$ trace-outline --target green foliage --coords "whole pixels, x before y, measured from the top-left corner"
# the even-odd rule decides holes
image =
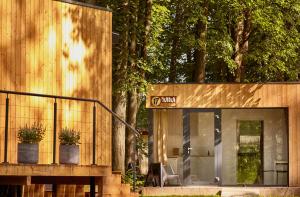
[[[233,58],[235,51],[234,31],[239,20],[243,19],[243,13],[246,9],[250,11],[251,27],[250,35],[248,41],[249,50],[243,55],[243,64],[245,68],[245,82],[288,81],[293,81],[298,80],[298,76],[300,65],[300,1],[294,0],[247,0],[243,1],[237,0],[188,0],[184,1],[174,0],[153,0],[152,13],[151,22],[152,20],[147,60],[138,56],[138,66],[140,71],[126,69],[122,71],[114,68],[114,74],[120,73],[114,77],[121,76],[125,76],[126,80],[120,84],[120,88],[125,90],[135,88],[140,89],[140,92],[147,92],[147,83],[167,82],[170,71],[170,60],[173,48],[172,41],[176,38],[179,43],[174,50],[176,58],[177,72],[177,82],[188,82],[192,81],[194,60],[193,55],[196,47],[207,46],[206,81],[211,82],[217,82],[230,81],[237,67]],[[104,1],[94,0],[103,6],[108,7],[114,10],[113,24],[114,30],[119,33],[124,32],[125,28],[131,29],[132,25],[121,11],[125,1],[108,0]],[[208,24],[207,43],[200,43],[195,38],[195,25],[199,19]],[[143,42],[143,20],[139,20],[137,28],[138,30],[138,50]],[[145,7],[143,1],[140,1],[138,9],[141,16],[145,13]],[[208,17],[205,16],[204,3],[208,3]],[[123,58],[114,55],[113,60],[117,62]],[[146,73],[146,78],[139,74],[141,70]],[[119,50],[121,46],[117,46],[113,53],[115,54]],[[129,4],[132,5],[134,1],[128,0]],[[125,38],[120,35],[121,41]],[[126,56],[130,59],[130,55]]]
[[[128,169],[125,174],[125,175],[122,176],[122,179],[123,183],[130,184],[132,186],[133,186],[134,178],[134,174],[133,169]],[[139,188],[144,186],[145,179],[144,175],[138,174],[136,176],[136,187]],[[137,171],[138,173],[138,170]]]
[[[239,152],[238,159],[237,178],[237,182],[240,184],[259,184],[261,179],[261,157],[259,149],[257,146],[250,145],[246,146],[244,145]]]
[[[245,77],[244,82],[293,81],[299,80],[297,75],[300,71],[300,0],[294,0],[188,0],[153,0],[152,5],[151,28],[149,40],[147,46],[147,58],[141,56],[145,29],[145,21],[144,17],[146,8],[145,1],[127,0],[93,0],[98,3],[113,10],[113,31],[119,34],[119,43],[113,47],[113,87],[114,93],[122,91],[126,93],[136,89],[139,94],[139,101],[143,102],[143,97],[147,92],[149,83],[169,82],[169,77],[171,70],[171,57],[175,58],[176,72],[176,82],[193,82],[193,76],[195,72],[195,61],[194,54],[196,49],[206,47],[206,82],[223,82],[234,81],[236,70],[238,66],[234,59],[236,52],[236,47],[239,43],[235,38],[238,22],[245,20],[245,11],[249,11],[249,18],[250,28],[247,40],[248,50],[243,52],[242,62]],[[196,25],[199,20],[207,24],[207,31],[206,42],[195,38]],[[146,128],[147,116],[146,110],[142,107],[139,112],[137,119],[138,128]],[[134,32],[136,28],[137,46],[135,55],[130,54],[129,47],[132,41],[130,35]],[[138,20],[136,24],[131,22],[134,8],[138,8]],[[137,62],[133,69],[128,67],[133,60]],[[245,158],[241,161],[241,165],[246,165],[249,160]],[[140,143],[141,151],[144,145]],[[173,45],[176,39],[177,44]]]
[[[142,157],[146,157],[148,156],[147,151],[148,147],[148,143],[143,139],[143,135],[141,135],[137,136],[137,138],[136,142],[137,142],[136,146],[138,155],[138,159],[141,160],[144,158]]]
[[[36,122],[31,126],[30,127],[26,125],[24,127],[20,127],[20,128],[18,131],[18,138],[21,143],[34,144],[39,143],[43,138],[45,134],[46,128],[40,123]]]
[[[136,127],[140,129],[144,129],[148,128],[148,109],[146,109],[146,97],[143,97],[142,96],[140,105],[139,110],[137,116],[137,123]]]
[[[238,154],[237,183],[244,184],[260,184],[262,174],[261,173],[262,168],[261,157],[261,152],[260,148],[261,144],[261,140],[259,137],[262,133],[262,121],[257,120],[253,120],[249,121],[245,120],[243,121],[239,121],[239,129],[240,141]],[[241,137],[244,137],[244,139],[251,139],[251,137],[257,137],[260,139],[256,141],[241,141]]]
[[[262,121],[258,120],[252,120],[250,121],[246,120],[242,120],[244,121],[239,121],[239,125],[240,135],[253,136],[259,136],[261,135],[262,127]]]
[[[299,52],[300,50],[300,1],[292,0],[283,1],[279,0],[249,0],[243,1],[233,0],[208,0],[208,19],[204,17],[203,0],[188,0],[183,2],[171,1],[154,1],[153,25],[152,38],[154,44],[150,47],[152,52],[151,56],[156,57],[151,59],[155,73],[151,75],[152,82],[167,82],[167,76],[170,71],[169,69],[173,38],[177,35],[180,45],[176,48],[177,76],[177,82],[188,82],[192,81],[194,59],[193,54],[196,46],[202,46],[206,43],[200,43],[194,38],[195,28],[195,24],[197,20],[207,21],[208,28],[206,45],[207,49],[207,54],[206,73],[207,77],[206,81],[216,82],[221,81],[230,81],[237,66],[233,58],[235,47],[234,32],[237,22],[243,18],[242,14],[246,9],[250,10],[251,28],[249,39],[249,51],[244,55],[243,62],[245,69],[245,82],[252,82],[279,81],[290,81],[297,80],[300,64]],[[175,17],[177,7],[181,16],[179,19]],[[159,28],[155,28],[157,24]]]
[[[59,135],[59,139],[61,144],[64,145],[76,145],[80,144],[80,132],[75,130],[75,129],[68,128],[66,127],[67,128],[63,128]]]

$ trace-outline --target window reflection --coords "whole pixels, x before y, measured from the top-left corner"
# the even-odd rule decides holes
[[[239,133],[238,140],[238,161],[237,180],[238,184],[261,184],[263,179],[262,165],[263,157],[262,150],[263,152],[263,144],[262,135],[263,121],[238,121],[237,123],[239,128],[238,133]]]

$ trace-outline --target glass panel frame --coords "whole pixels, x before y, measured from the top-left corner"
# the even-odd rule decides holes
[[[223,150],[227,150],[221,154],[223,154],[223,160],[222,165],[223,175],[222,179],[223,181],[222,186],[229,186],[238,187],[242,185],[251,187],[260,186],[258,187],[267,186],[289,186],[289,131],[288,112],[288,108],[283,108],[222,108],[223,137],[228,137],[226,139],[222,138],[223,146]],[[262,130],[262,135],[263,147],[261,148],[262,152],[262,181],[255,184],[239,184],[236,178],[236,183],[231,179],[238,176],[234,171],[237,167],[238,163],[235,159],[230,157],[227,153],[235,150],[232,148],[228,147],[229,143],[238,139],[238,124],[229,126],[228,124],[233,124],[227,122],[230,121],[237,123],[237,120],[244,121],[263,121]],[[233,130],[237,131],[235,135],[229,134],[228,132]],[[237,151],[237,144],[236,142],[235,149]],[[231,139],[227,135],[232,135]],[[236,163],[236,166],[231,164]]]
[[[186,152],[190,146],[189,119],[189,112],[214,112],[215,116],[214,127],[215,125],[215,152],[219,152],[216,157],[215,168],[216,173],[219,177],[218,186],[230,186],[237,187],[241,185],[235,183],[232,184],[224,179],[222,176],[227,170],[221,165],[224,165],[224,161],[222,161],[222,158],[227,157],[221,150],[232,151],[225,147],[221,146],[225,144],[221,136],[228,135],[224,131],[226,125],[222,125],[226,119],[223,114],[225,110],[283,110],[283,114],[280,120],[285,122],[286,136],[282,138],[287,142],[283,142],[282,146],[286,152],[282,159],[278,158],[274,164],[274,168],[278,168],[281,174],[277,175],[277,184],[272,184],[276,182],[276,178],[274,178],[275,182],[266,182],[265,179],[266,175],[270,177],[276,177],[276,172],[272,168],[264,169],[263,175],[265,180],[262,184],[258,185],[247,185],[250,186],[289,186],[289,123],[288,108],[278,107],[280,108],[225,108],[211,109],[213,108],[205,109],[184,109],[180,108],[176,109],[173,108],[172,110],[182,110],[182,128],[183,132],[182,137],[182,145],[183,149],[182,154],[182,166],[180,167],[183,174],[183,181],[184,185],[189,185],[190,168],[189,170],[190,161],[189,156]],[[152,126],[153,118],[153,113],[151,108],[149,115],[150,119],[149,142],[149,146],[150,164],[153,157],[153,151],[155,151],[153,148],[153,130]],[[279,143],[277,142],[281,139],[276,139],[275,143]],[[264,162],[269,158],[264,158],[263,161]],[[264,135],[266,135],[264,128],[263,130]],[[287,180],[283,182],[281,179]],[[163,111],[163,108],[158,109]],[[222,126],[224,129],[220,130]],[[270,134],[267,134],[269,137],[270,139]],[[264,150],[264,154],[270,154],[266,153]],[[244,118],[239,120],[245,120]],[[285,173],[281,173],[282,170]],[[220,171],[223,170],[223,173]],[[234,166],[230,166],[231,168]]]
[[[263,140],[264,132],[264,120],[237,120],[237,148],[238,146],[237,155],[237,185],[263,185],[264,181],[264,170],[263,172],[264,166],[264,138]]]
[[[215,174],[214,185],[221,185],[222,183],[221,177],[222,157],[222,146],[221,135],[222,137],[221,130],[221,109],[184,109],[183,112],[183,183],[186,185],[190,185],[192,184],[191,179],[191,163],[190,150],[191,146],[190,133],[191,135],[190,128],[190,113],[212,112],[214,116],[214,149],[215,157],[214,168]]]

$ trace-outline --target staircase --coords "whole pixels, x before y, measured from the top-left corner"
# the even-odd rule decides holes
[[[110,176],[103,179],[103,186],[102,191],[103,197],[138,197],[139,195],[140,194],[131,192],[129,184],[125,184],[121,183],[121,174],[117,172],[118,173],[114,173]]]

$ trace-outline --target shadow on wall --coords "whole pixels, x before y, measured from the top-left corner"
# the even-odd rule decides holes
[[[44,87],[40,87],[36,81],[41,82],[45,82],[49,71],[55,72],[55,68],[59,71],[61,66],[61,72],[56,72],[54,83],[64,83],[53,86],[59,88],[62,84],[64,91],[60,93],[68,93],[68,96],[91,97],[98,98],[100,94],[102,84],[110,80],[108,75],[101,76],[104,72],[110,72],[107,67],[108,63],[107,55],[109,50],[105,48],[109,45],[108,25],[107,13],[84,7],[74,5],[62,6],[52,5],[64,3],[58,2],[46,1],[34,3],[22,0],[10,1],[0,7],[1,16],[0,19],[1,28],[0,37],[0,66],[2,77],[1,89],[5,89],[27,91],[45,93]],[[55,54],[51,57],[51,46],[47,46],[51,36],[53,36],[54,50],[63,52],[60,58]],[[57,21],[62,20],[61,31],[51,18],[52,17]],[[53,9],[50,15],[46,9],[51,5]],[[56,44],[62,40],[62,50]],[[61,58],[61,61],[54,62],[50,59],[57,59]],[[50,20],[41,24],[42,19]],[[44,57],[50,56],[48,60]],[[51,35],[52,31],[54,31],[54,35]]]
[[[200,101],[194,98],[202,99],[201,104],[202,102],[204,107],[219,107],[223,106],[232,107],[257,107],[261,99],[254,96],[259,89],[263,86],[260,84],[214,84],[210,85],[205,85],[197,87],[195,91],[195,94],[188,97],[188,100],[190,100],[192,105],[194,105]],[[201,94],[202,98],[198,96]]]
[[[177,107],[198,107],[202,108],[235,107],[258,107],[261,103],[261,98],[260,91],[262,90],[263,84],[173,84],[169,85],[161,84],[157,84],[159,85],[154,85],[154,89],[150,90],[149,95],[155,96],[160,95],[173,96],[171,95],[177,96]]]
[[[105,17],[105,12],[96,12],[92,9],[87,9],[76,6],[68,8],[63,14],[63,16],[67,21],[70,17],[72,24],[72,30],[70,33],[71,43],[68,47],[65,42],[63,48],[63,53],[65,58],[69,58],[68,71],[76,74],[74,75],[82,75],[82,70],[87,76],[83,76],[82,80],[88,80],[88,84],[81,86],[79,80],[78,83],[79,83],[73,91],[72,96],[95,98],[99,99],[101,86],[106,81],[109,79],[101,76],[103,72],[109,72],[105,69],[107,62],[104,61],[107,55],[107,50],[104,49],[108,46],[107,41],[108,37],[105,37],[108,33],[106,29],[108,20],[105,18],[99,18],[100,15]],[[86,83],[85,81],[81,81],[81,83]],[[84,52],[84,54],[80,53]]]
[[[90,98],[97,98],[105,103],[109,101],[110,92],[106,92],[108,88],[108,81],[110,81],[110,74],[105,75],[102,73],[110,73],[110,60],[108,56],[110,53],[110,40],[108,27],[110,22],[108,13],[102,11],[70,4],[66,4],[59,1],[45,0],[46,1],[32,0],[12,0],[0,4],[0,89],[23,91],[37,93],[51,94]],[[31,124],[31,121],[50,121],[53,117],[53,99],[39,99],[27,97],[11,96],[10,101],[11,105],[18,102],[18,104],[27,107],[22,109],[20,121],[15,121],[10,124],[18,128],[20,124]],[[83,127],[80,123],[81,118],[89,122],[92,117],[85,117],[80,114],[92,109],[91,105],[87,104],[80,105],[78,102],[64,102],[58,101],[58,130],[64,126]],[[11,117],[18,117],[20,112],[20,108],[10,111]],[[5,102],[5,95],[0,95],[1,104]],[[12,136],[16,136],[16,131],[13,129]],[[89,125],[85,125],[88,131],[91,130]],[[88,133],[85,134],[87,139],[90,137]],[[4,127],[3,123],[0,123],[0,127]],[[51,137],[51,131],[49,131],[48,136]],[[0,117],[4,116],[1,110]],[[1,105],[1,109],[5,106]]]
[[[20,77],[22,70],[27,64],[26,60],[27,60],[26,56],[32,55],[30,54],[25,54],[25,51],[21,48],[25,46],[25,39],[27,45],[33,44],[37,38],[37,29],[34,20],[27,20],[21,15],[25,15],[26,5],[26,1],[22,0],[18,0],[14,1],[8,1],[3,4],[0,8],[0,15],[1,13],[0,22],[1,27],[0,34],[0,68],[2,73],[2,82],[0,85],[1,89],[14,90],[20,90],[21,86],[25,87],[24,81],[21,81]],[[38,18],[41,13],[38,7],[31,6],[32,12],[31,14]],[[38,78],[43,78],[43,73],[39,72]]]

